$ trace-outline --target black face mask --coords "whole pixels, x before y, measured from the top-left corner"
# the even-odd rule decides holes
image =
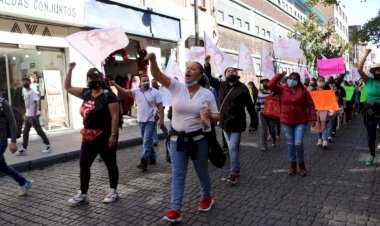
[[[31,88],[30,87],[30,84],[23,84],[23,87],[27,89]]]
[[[91,81],[87,83],[88,88],[92,89],[96,89],[100,87],[101,85],[101,81]]]
[[[234,75],[229,76],[227,79],[226,77],[227,82],[235,83],[238,79],[238,76]]]

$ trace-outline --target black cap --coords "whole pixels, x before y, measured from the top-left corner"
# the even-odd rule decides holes
[[[94,75],[96,76],[103,77],[103,74],[96,68],[90,68],[87,73],[87,77]]]

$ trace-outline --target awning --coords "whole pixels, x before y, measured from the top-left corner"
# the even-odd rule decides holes
[[[86,0],[85,5],[85,24],[89,27],[104,28],[114,24],[119,24],[122,26],[126,33],[152,38],[160,39],[170,41],[177,42],[181,39],[180,24],[180,19],[161,15],[152,11],[125,7],[118,4],[108,4],[92,0]]]

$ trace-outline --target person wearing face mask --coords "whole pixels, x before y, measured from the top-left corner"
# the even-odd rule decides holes
[[[288,77],[286,86],[278,86],[277,83],[286,75],[286,71],[281,74],[277,74],[268,84],[268,89],[280,96],[281,102],[281,109],[280,120],[286,136],[286,140],[288,147],[288,156],[289,168],[288,175],[294,175],[297,171],[297,162],[299,167],[299,172],[301,176],[306,176],[306,170],[304,160],[304,149],[303,144],[304,136],[307,126],[308,121],[310,121],[311,126],[315,126],[316,120],[316,113],[314,104],[309,92],[304,87],[301,82],[299,73],[293,72]]]
[[[134,97],[136,103],[138,107],[138,119],[140,130],[141,135],[143,140],[143,154],[140,160],[140,164],[136,166],[143,171],[146,171],[148,168],[148,164],[156,164],[156,154],[154,150],[153,144],[153,140],[155,130],[158,120],[158,125],[161,130],[164,126],[163,120],[164,118],[164,114],[161,95],[155,88],[150,87],[149,79],[148,76],[142,76],[140,80],[140,88],[135,89],[127,90],[119,86],[115,83],[111,81],[111,84],[115,86],[120,94]],[[159,113],[159,118],[157,118],[157,113]]]
[[[211,194],[211,182],[208,170],[208,153],[210,145],[202,130],[202,120],[208,120],[212,123],[216,123],[219,119],[219,116],[215,99],[211,91],[202,87],[199,83],[203,76],[204,69],[200,63],[196,62],[189,63],[185,73],[185,83],[180,82],[175,79],[168,76],[161,72],[156,61],[156,57],[154,53],[149,53],[147,57],[150,62],[150,69],[153,77],[170,91],[172,98],[172,129],[170,132],[169,145],[169,152],[171,161],[172,175],[171,204],[171,210],[162,219],[174,223],[182,221],[181,213],[182,201],[189,157],[191,158],[201,186],[201,200],[197,209],[203,212],[210,211],[214,203]],[[203,106],[207,107],[206,111]]]
[[[76,195],[68,200],[68,204],[72,206],[78,205],[82,203],[87,203],[87,195],[91,174],[91,166],[98,153],[106,165],[108,172],[110,185],[106,196],[103,200],[104,203],[110,203],[116,200],[118,196],[117,189],[119,174],[116,158],[117,145],[119,125],[119,101],[117,97],[104,82],[103,74],[98,69],[94,68],[89,69],[87,73],[87,88],[79,87],[72,87],[71,82],[72,73],[77,63],[70,63],[64,85],[65,90],[72,95],[84,100],[80,108],[80,113],[83,119],[83,123],[84,127],[81,131],[82,139],[80,154],[80,189]]]
[[[23,140],[22,147],[16,153],[16,155],[22,155],[26,154],[28,145],[29,137],[29,133],[32,126],[36,131],[41,138],[43,142],[46,146],[42,151],[42,153],[47,154],[52,150],[52,146],[44,131],[42,130],[39,119],[40,117],[40,113],[38,105],[39,97],[37,93],[31,87],[31,80],[28,78],[22,78],[23,87],[25,88],[25,92],[23,94],[26,112],[25,114],[23,134]]]
[[[317,111],[318,116],[319,115],[326,115],[326,120],[325,118],[326,126],[323,131],[319,134],[319,138],[317,144],[318,147],[322,147],[325,151],[328,147],[328,141],[332,143],[332,135],[331,137],[333,122],[334,124],[334,115],[335,115],[333,111]],[[317,84],[318,88],[317,91],[326,90],[331,90],[329,86],[327,84],[326,86],[325,78],[320,76],[317,80]]]
[[[365,84],[367,94],[365,102],[363,105],[364,109],[364,119],[366,126],[367,131],[368,143],[370,154],[367,158],[365,162],[366,166],[372,166],[375,159],[376,142],[376,138],[377,126],[380,125],[380,64],[376,65],[370,69],[370,72],[373,76],[373,78],[367,76],[363,69],[366,59],[370,53],[372,49],[367,49],[364,56],[360,62],[358,67],[358,71],[362,79]]]
[[[248,88],[244,84],[239,81],[239,77],[237,74],[237,68],[229,67],[225,70],[224,74],[226,78],[226,82],[222,82],[220,85],[219,95],[220,97],[219,101],[220,115],[220,126],[223,130],[224,136],[227,142],[230,156],[230,172],[227,181],[230,185],[235,185],[238,181],[240,177],[240,160],[239,151],[241,135],[246,129],[246,115],[245,110],[247,109],[250,115],[251,121],[255,121],[257,116]]]

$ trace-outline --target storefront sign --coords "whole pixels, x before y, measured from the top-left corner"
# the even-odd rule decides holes
[[[30,67],[30,62],[21,62],[21,66],[20,64],[21,69],[29,69]]]
[[[0,0],[0,14],[4,14],[10,16],[47,21],[65,24],[70,24],[79,26],[83,26],[85,24],[84,11],[84,0]]]
[[[46,97],[48,108],[48,115],[49,123],[53,123],[64,122],[65,120],[65,111],[61,79],[61,75],[60,71],[56,70],[43,70],[44,80],[45,81]]]

